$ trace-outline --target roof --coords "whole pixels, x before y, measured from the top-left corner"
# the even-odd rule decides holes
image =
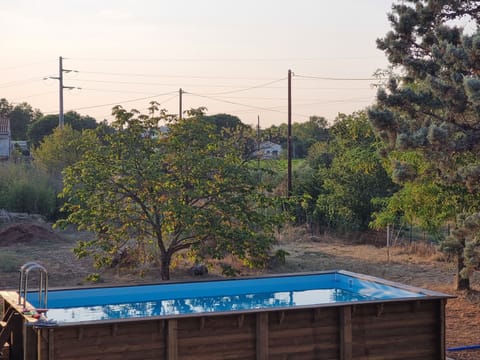
[[[9,134],[10,132],[10,123],[9,118],[0,116],[0,134]]]

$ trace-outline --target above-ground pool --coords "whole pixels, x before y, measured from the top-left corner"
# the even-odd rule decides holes
[[[4,318],[12,322],[9,339],[11,359],[197,359],[376,359],[380,360],[397,359],[445,359],[445,305],[448,295],[403,285],[368,276],[342,271],[208,281],[167,283],[131,286],[61,289],[48,291],[48,311],[38,321],[36,311],[25,313],[18,304],[18,292],[0,292],[0,296],[4,299]],[[29,308],[33,310],[42,306],[38,292],[28,292],[26,300]]]

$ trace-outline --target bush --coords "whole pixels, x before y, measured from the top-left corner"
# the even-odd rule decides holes
[[[34,214],[39,214],[49,218],[56,212],[56,195],[51,185],[49,177],[40,171],[27,164],[4,163],[6,164],[0,164],[0,207],[11,212],[22,212]]]

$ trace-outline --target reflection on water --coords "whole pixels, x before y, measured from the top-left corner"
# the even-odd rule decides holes
[[[221,296],[190,298],[116,304],[98,306],[78,307],[48,310],[48,318],[59,323],[129,318],[133,318],[180,314],[203,313],[233,311],[257,309],[275,307],[290,307],[341,302],[349,302],[370,299],[364,296],[341,289],[318,289],[314,290],[258,293],[227,296]]]

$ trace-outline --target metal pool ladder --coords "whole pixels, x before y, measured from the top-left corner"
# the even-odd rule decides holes
[[[28,275],[31,270],[38,270],[40,275],[39,283],[38,296],[38,308],[47,308],[48,288],[48,274],[46,269],[41,265],[35,262],[26,262],[20,269],[19,292],[18,304],[23,306],[25,309],[28,289]],[[23,304],[22,301],[22,292],[23,294]]]

